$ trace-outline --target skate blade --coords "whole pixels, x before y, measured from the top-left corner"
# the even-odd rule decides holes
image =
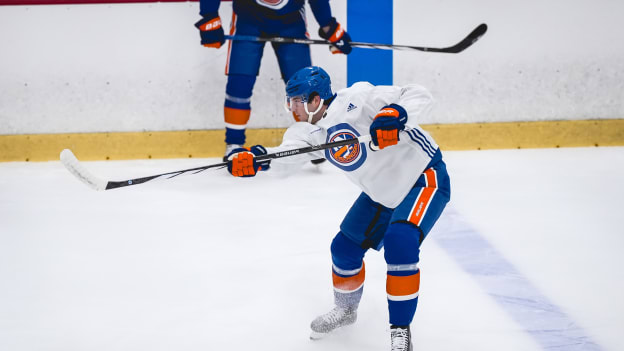
[[[319,340],[325,338],[330,333],[323,333],[312,331],[310,335],[310,339],[313,340]]]

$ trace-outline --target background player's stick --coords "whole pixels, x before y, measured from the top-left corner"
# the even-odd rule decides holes
[[[222,168],[227,167],[227,162],[220,163],[166,173],[121,181],[106,181],[92,174],[83,166],[69,149],[64,149],[60,155],[60,159],[65,168],[75,176],[94,190],[107,190],[139,184],[159,179],[170,179],[181,175],[190,174],[196,174],[212,168]],[[346,139],[324,144],[309,146],[291,150],[258,156],[257,155],[256,160],[260,161],[280,158],[343,146],[359,143],[365,143],[371,140],[370,134],[356,138]]]
[[[360,42],[351,42],[350,45],[354,47],[359,47],[394,50],[416,50],[428,52],[449,53],[460,53],[472,45],[482,36],[487,32],[487,25],[484,23],[478,26],[460,42],[452,46],[443,48],[437,48],[417,46],[402,45]],[[307,39],[276,37],[263,37],[240,35],[233,36],[229,35],[225,35],[225,39],[232,40],[255,41],[286,43],[313,44],[331,45],[330,41],[317,39]]]

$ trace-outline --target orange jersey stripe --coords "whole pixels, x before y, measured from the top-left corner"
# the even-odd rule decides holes
[[[361,269],[359,273],[353,276],[349,277],[342,277],[338,276],[335,272],[332,272],[332,276],[333,284],[334,288],[345,291],[353,291],[359,288],[363,283],[365,279],[365,269],[363,264]]]
[[[386,288],[388,295],[397,296],[405,296],[414,294],[419,292],[420,278],[420,271],[416,272],[418,273],[412,275],[406,276],[399,276],[387,275],[387,279]]]
[[[250,110],[237,109],[228,107],[224,107],[224,117],[225,123],[244,126],[246,125],[250,118]]]
[[[232,40],[228,40],[228,50],[227,54],[225,70],[225,74],[228,75],[229,73],[229,65],[231,49],[232,44]],[[232,17],[230,31],[230,35],[234,35],[235,34],[236,24],[236,14],[234,13],[233,12]]]

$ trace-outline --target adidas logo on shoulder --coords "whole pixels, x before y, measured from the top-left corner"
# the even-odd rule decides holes
[[[357,106],[353,105],[355,104],[349,103],[347,110],[347,112],[349,112],[357,108]]]

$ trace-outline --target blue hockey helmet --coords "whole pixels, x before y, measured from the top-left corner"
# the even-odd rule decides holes
[[[303,102],[307,102],[309,98],[313,93],[317,93],[321,99],[326,100],[332,97],[331,84],[330,78],[327,72],[320,67],[316,66],[310,66],[301,69],[294,73],[292,77],[288,81],[286,85],[286,90],[287,100],[296,97],[301,97]]]

